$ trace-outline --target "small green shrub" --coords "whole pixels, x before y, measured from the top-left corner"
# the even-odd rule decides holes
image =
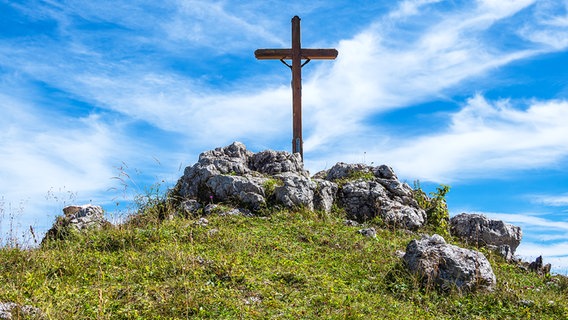
[[[280,180],[272,178],[268,178],[263,184],[263,188],[265,193],[265,197],[268,198],[269,198],[273,195],[276,188],[276,187],[283,186],[283,182]]]
[[[437,187],[436,192],[431,192],[429,196],[421,189],[419,181],[415,181],[414,190],[414,197],[420,207],[426,211],[427,217],[427,224],[432,230],[434,232],[444,237],[449,236],[449,213],[445,197],[451,188],[447,185],[441,185]]]

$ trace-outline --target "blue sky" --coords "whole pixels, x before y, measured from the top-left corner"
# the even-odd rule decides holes
[[[526,257],[544,256],[557,272],[568,271],[568,2],[559,0],[397,1],[196,1],[0,1],[0,202],[3,240],[11,227],[25,231],[31,225],[44,232],[65,204],[95,203],[114,213],[117,202],[124,203],[153,184],[172,185],[187,166],[195,163],[200,152],[241,140],[252,151],[291,149],[291,95],[289,70],[278,61],[256,61],[253,52],[259,48],[290,47],[290,19],[296,14],[302,18],[302,46],[316,48],[335,48],[340,52],[336,61],[311,61],[303,70],[304,139],[305,165],[313,174],[340,161],[391,165],[404,182],[419,180],[428,192],[443,183],[452,187],[447,199],[452,213],[479,212],[523,227],[524,239],[517,252]],[[125,190],[117,177],[123,178],[129,187]]]

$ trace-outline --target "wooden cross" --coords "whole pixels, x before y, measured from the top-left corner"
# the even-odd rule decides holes
[[[338,54],[337,49],[305,49],[301,48],[300,33],[300,19],[297,15],[292,18],[292,49],[259,49],[255,51],[255,57],[260,60],[278,59],[292,70],[293,114],[293,134],[292,147],[293,153],[300,153],[303,160],[302,120],[301,83],[301,68],[313,59],[326,59],[331,60],[336,58]],[[289,65],[285,60],[292,59],[292,65]],[[302,59],[307,61],[302,63]]]

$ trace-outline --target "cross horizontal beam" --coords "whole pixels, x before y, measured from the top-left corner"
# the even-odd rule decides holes
[[[301,49],[301,59],[320,60],[329,60],[335,59],[338,55],[338,51],[335,49]],[[255,56],[258,60],[281,59],[292,59],[292,49],[259,49],[254,52]]]

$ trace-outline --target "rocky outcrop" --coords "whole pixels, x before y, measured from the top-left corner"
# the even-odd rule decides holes
[[[480,246],[485,246],[497,252],[504,257],[508,261],[512,260],[516,249],[520,244],[522,237],[522,233],[521,228],[504,222],[505,221],[490,219],[483,215],[479,214],[471,214],[463,213],[450,218],[450,228],[451,234],[468,243]]]
[[[436,235],[431,236],[424,236],[418,240],[412,240],[407,246],[403,259],[410,271],[419,275],[424,281],[424,285],[434,285],[440,289],[444,290],[457,289],[462,292],[477,291],[489,291],[493,290],[496,284],[496,278],[493,272],[491,265],[483,254],[479,252],[458,247],[454,245],[447,244],[443,237]]]
[[[294,155],[286,152],[266,151],[255,154],[247,150],[243,143],[235,142],[229,146],[205,152],[200,155],[198,162],[194,165],[185,169],[184,174],[179,180],[176,187],[181,198],[186,199],[193,199],[203,203],[216,202],[226,202],[235,203],[257,211],[266,206],[269,197],[274,196],[286,206],[303,205],[313,208],[313,191],[317,185],[309,185],[308,172],[303,169],[303,165],[299,154]],[[274,188],[273,179],[278,179],[285,188],[278,187]]]
[[[412,188],[405,183],[400,182],[391,168],[385,165],[374,167],[367,166],[360,164],[352,164],[338,163],[328,171],[326,178],[335,181],[356,178],[356,180],[344,182],[338,194],[339,204],[346,210],[348,218],[359,221],[364,221],[372,219],[378,216],[387,225],[413,230],[423,226],[426,221],[426,212],[419,207],[412,194]]]
[[[88,204],[80,206],[68,206],[63,209],[64,215],[57,217],[55,222],[51,228],[47,232],[45,236],[42,240],[42,244],[48,240],[64,238],[72,232],[82,232],[86,230],[96,229],[100,229],[111,225],[109,221],[106,220],[103,209],[99,206]]]
[[[520,267],[525,270],[537,273],[539,275],[544,275],[542,276],[550,275],[551,267],[551,263],[543,264],[543,260],[542,256],[538,256],[533,262],[520,261],[518,262]]]
[[[347,218],[359,221],[366,221],[379,216],[385,224],[410,229],[417,229],[425,223],[426,215],[413,198],[411,188],[406,184],[400,182],[391,168],[385,165],[374,167],[361,164],[352,164],[338,163],[329,170],[320,172],[311,178],[304,168],[299,154],[271,150],[254,153],[248,151],[242,143],[236,142],[231,145],[202,153],[197,163],[186,169],[176,185],[177,195],[183,204],[181,209],[186,212],[196,212],[196,203],[230,203],[250,209],[255,213],[270,204],[280,205],[287,208],[295,208],[300,207],[312,210],[330,211],[335,203],[346,209]]]

